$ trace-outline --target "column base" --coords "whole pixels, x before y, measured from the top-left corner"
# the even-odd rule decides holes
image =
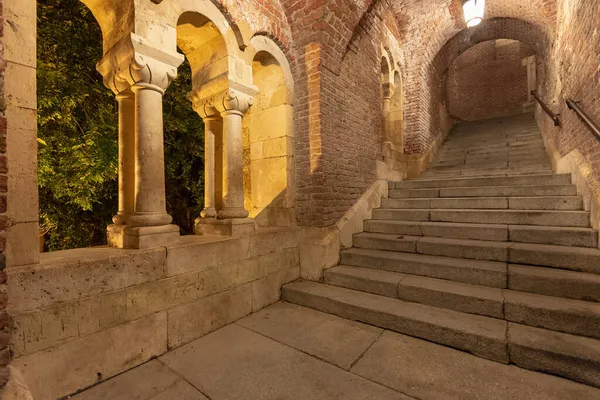
[[[251,234],[255,232],[255,221],[251,218],[227,219],[205,218],[198,218],[195,222],[195,231],[196,235],[215,235],[238,236]]]
[[[112,247],[128,249],[142,249],[160,246],[175,244],[179,241],[180,233],[180,228],[176,225],[169,225],[146,227],[136,227],[125,225],[118,225],[114,224],[108,226],[107,231],[108,245]]]

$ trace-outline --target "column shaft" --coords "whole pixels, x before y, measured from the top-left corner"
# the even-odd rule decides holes
[[[218,217],[222,219],[235,218],[247,218],[249,214],[244,207],[243,166],[242,118],[243,114],[239,111],[235,110],[229,110],[221,113],[223,120],[223,168],[222,201],[222,208],[218,213]]]
[[[127,91],[121,93],[116,96],[118,102],[119,108],[118,144],[119,148],[118,207],[118,213],[112,218],[115,224],[122,225],[127,222],[127,217],[134,213],[135,189],[135,103],[133,92]]]
[[[215,199],[216,189],[215,173],[216,147],[216,138],[221,136],[220,133],[223,126],[221,119],[213,116],[213,117],[204,117],[205,133],[205,152],[204,156],[205,164],[205,168],[204,197],[205,207],[201,214],[202,218],[213,218],[217,216],[216,203]]]
[[[171,224],[172,218],[166,212],[164,160],[164,151],[162,99],[164,92],[161,88],[150,84],[138,83],[132,87],[135,95],[135,212],[133,216],[129,218],[128,223],[133,226],[159,226]]]

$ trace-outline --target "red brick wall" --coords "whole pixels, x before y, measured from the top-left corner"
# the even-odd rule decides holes
[[[3,0],[0,0],[0,388],[4,386],[8,379],[9,375],[8,365],[11,357],[9,345],[10,341],[9,320],[8,314],[6,310],[7,304],[7,294],[6,281],[7,277],[4,269],[6,265],[6,261],[4,253],[6,245],[6,229],[7,219],[6,215],[7,205],[7,174],[6,145],[7,123],[5,115],[4,86],[4,74],[6,66],[4,58],[4,48],[2,41],[4,35],[3,28],[4,24],[3,11]]]
[[[596,139],[575,113],[566,107],[565,100],[569,98],[580,102],[580,105],[596,123],[600,124],[600,6],[597,0],[581,0],[577,1],[560,2],[558,22],[557,38],[549,62],[547,80],[543,82],[540,92],[542,96],[556,113],[561,113],[561,127],[553,127],[552,120],[538,108],[536,114],[538,123],[543,131],[553,136],[563,157],[576,148],[583,154],[591,165],[595,178],[600,181],[600,141]]]
[[[448,72],[446,104],[450,115],[455,119],[471,121],[523,113],[523,104],[528,100],[527,85],[527,69],[522,64],[522,59],[534,54],[529,46],[521,42],[506,40],[493,40],[484,42],[470,48],[452,62]]]
[[[296,198],[296,210],[298,223],[302,225],[325,226],[335,224],[375,180],[375,164],[381,153],[381,116],[380,52],[381,44],[389,41],[390,30],[388,26],[396,24],[388,0],[383,0],[370,7],[371,2],[341,0],[329,2],[305,0],[281,0],[290,22],[297,58],[292,65],[296,88],[295,120]]]

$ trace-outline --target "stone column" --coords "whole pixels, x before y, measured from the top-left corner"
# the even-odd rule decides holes
[[[216,141],[221,140],[223,125],[221,117],[215,109],[211,107],[195,107],[202,118],[204,123],[204,138],[205,150],[204,155],[205,167],[204,174],[205,178],[204,183],[204,208],[200,215],[203,218],[217,218],[217,208],[216,197],[217,193],[216,170]]]
[[[249,213],[244,206],[243,160],[242,119],[244,114],[252,104],[254,92],[251,88],[246,92],[230,88],[220,95],[212,97],[209,101],[212,108],[219,112],[221,119],[217,119],[213,116],[205,119],[205,134],[208,140],[206,144],[208,152],[211,145],[210,140],[217,137],[222,137],[222,156],[221,193],[220,206],[217,210],[217,219],[211,218],[208,212],[196,221],[196,234],[226,234],[231,235],[248,233],[254,231],[254,221],[248,218]],[[206,158],[205,175],[212,185],[216,186],[219,183],[210,181],[213,177],[211,159]],[[220,128],[222,118],[222,135],[210,137],[209,130],[213,132]],[[214,189],[209,195],[207,191],[207,196],[213,195]],[[207,106],[203,105],[203,110],[207,110]],[[210,208],[207,202],[205,210]],[[218,203],[209,200],[213,204]]]
[[[118,94],[120,117],[119,137],[120,143],[119,213],[115,217],[115,224],[108,227],[108,241],[110,246],[126,248],[143,248],[171,244],[179,240],[179,227],[171,225],[172,219],[166,212],[164,172],[163,119],[162,98],[167,87],[176,76],[177,68],[183,60],[183,56],[164,52],[149,46],[143,38],[132,34],[124,38],[106,53],[104,58],[98,65],[98,69],[104,76],[106,85]]]
[[[119,192],[118,199],[118,213],[113,218],[114,224],[121,225],[125,225],[127,221],[128,216],[132,214],[134,210],[135,191],[135,165],[134,161],[135,149],[135,138],[134,134],[135,124],[135,118],[134,95],[132,91],[126,90],[116,96],[119,107],[119,131],[118,135],[119,147],[119,169],[118,188]]]

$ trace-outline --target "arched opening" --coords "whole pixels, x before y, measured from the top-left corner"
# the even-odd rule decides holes
[[[456,120],[465,121],[472,121],[519,114],[532,111],[527,105],[530,95],[532,77],[527,75],[532,73],[527,67],[528,60],[536,54],[529,45],[515,40],[503,39],[496,39],[477,44],[465,51],[452,61],[448,69],[447,81],[443,83],[445,87],[448,113]]]
[[[259,89],[251,107],[244,118],[244,172],[245,204],[250,213],[250,217],[254,218],[259,226],[289,226],[295,223],[293,180],[294,175],[293,154],[294,141],[293,126],[293,108],[284,70],[276,58],[267,51],[258,51],[254,57],[252,67],[254,85]]]
[[[79,0],[48,0],[37,2],[37,76],[38,164],[40,251],[52,251],[101,245],[106,244],[106,227],[116,212],[117,200],[117,142],[118,112],[113,93],[104,86],[102,76],[95,70],[96,62],[102,58],[103,52],[102,31],[92,12]],[[36,206],[24,203],[22,213],[37,213]],[[35,164],[36,159],[29,154],[22,158],[29,160]]]

